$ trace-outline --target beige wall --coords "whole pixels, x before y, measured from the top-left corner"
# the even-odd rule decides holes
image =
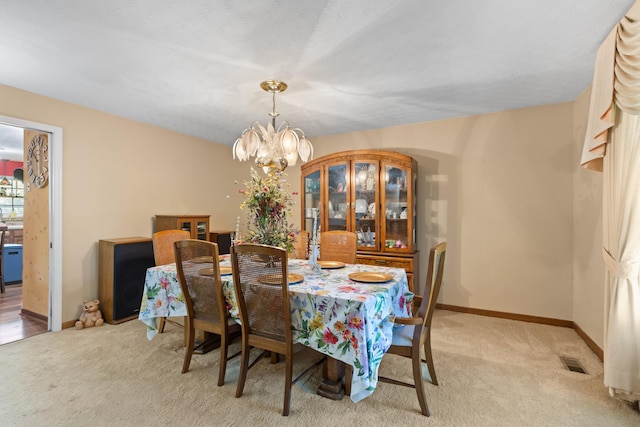
[[[574,177],[574,264],[573,268],[574,280],[574,320],[600,348],[604,348],[604,285],[605,271],[602,256],[602,189],[603,177],[601,173],[585,169],[579,166],[586,130],[586,126],[590,97],[590,88],[578,97],[574,103],[574,164],[576,165]]]
[[[573,255],[577,243],[574,237],[574,215],[582,207],[573,197],[573,185],[581,180],[582,171],[576,172],[576,153],[573,120],[583,112],[569,103],[312,139],[318,157],[335,151],[372,148],[394,150],[414,156],[419,162],[419,208],[418,235],[422,267],[419,284],[425,282],[427,249],[439,240],[447,240],[449,245],[441,302],[452,305],[571,320],[575,315],[587,333],[602,330],[600,315],[587,320],[594,307],[601,305],[601,296],[590,290],[585,294],[573,287],[573,276],[581,266],[574,264]],[[212,228],[234,228],[241,200],[237,191],[248,176],[249,164],[230,161],[231,148],[0,85],[0,114],[61,127],[64,131],[63,172],[64,193],[63,252],[63,321],[74,320],[80,313],[80,301],[97,296],[97,243],[100,239],[131,236],[151,236],[153,214],[187,213],[212,214]],[[293,191],[299,191],[300,172],[298,166],[287,169]],[[593,197],[584,184],[584,197]],[[574,308],[574,300],[586,305]],[[296,205],[295,222],[300,218]]]
[[[98,240],[103,239],[133,236],[151,236],[153,229],[152,217],[156,214],[211,214],[211,228],[234,228],[241,201],[234,180],[242,183],[248,175],[249,165],[230,161],[231,155],[230,147],[162,129],[0,85],[0,115],[61,127],[63,131],[63,296],[62,321],[76,320],[81,312],[80,304],[84,300],[98,297]]]
[[[428,250],[436,241],[447,240],[448,248],[444,282],[439,302],[451,305],[570,320],[573,314],[572,270],[573,216],[572,194],[574,163],[572,119],[572,103],[555,105],[347,134],[312,139],[318,156],[340,150],[374,148],[395,150],[414,156],[419,163],[418,196],[418,244],[421,250],[421,286],[425,279]]]

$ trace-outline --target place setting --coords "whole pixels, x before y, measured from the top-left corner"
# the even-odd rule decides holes
[[[232,267],[230,266],[221,266],[219,267],[220,275],[222,276],[231,275],[232,273]],[[199,275],[212,276],[214,275],[214,269],[212,268],[204,268],[198,271]]]
[[[394,276],[387,273],[377,272],[373,272],[361,271],[348,274],[348,278],[353,281],[363,283],[384,283],[392,280]]]
[[[339,261],[332,261],[328,260],[324,261],[323,260],[319,260],[318,259],[317,264],[322,269],[338,269],[343,268],[347,265],[343,262]]]
[[[201,257],[196,257],[190,260],[191,262],[196,263],[213,263],[213,257],[211,256],[199,256]]]
[[[282,282],[282,275],[276,274],[266,274],[257,278],[259,283],[270,285],[280,285]],[[288,284],[290,285],[300,283],[304,281],[304,276],[300,274],[294,273],[288,273]]]

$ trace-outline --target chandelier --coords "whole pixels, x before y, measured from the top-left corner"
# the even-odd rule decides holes
[[[255,156],[255,162],[258,167],[262,168],[264,172],[271,175],[278,172],[282,172],[287,166],[294,166],[299,156],[303,164],[313,157],[313,147],[301,129],[291,127],[287,121],[282,122],[276,131],[276,117],[280,114],[275,111],[275,95],[287,89],[287,84],[277,80],[265,80],[259,85],[264,91],[272,93],[273,101],[272,112],[268,114],[273,118],[266,129],[256,121],[251,124],[249,128],[245,129],[233,145],[233,158],[243,161]]]

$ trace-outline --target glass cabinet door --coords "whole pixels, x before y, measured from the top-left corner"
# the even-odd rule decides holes
[[[398,251],[403,252],[409,250],[409,241],[412,225],[412,218],[408,216],[409,209],[408,188],[411,184],[410,181],[409,170],[405,168],[388,164],[384,164],[383,174],[382,178],[385,186],[384,193],[384,215],[385,217],[383,231],[384,245],[387,251]]]
[[[189,231],[187,232],[192,233],[192,221],[188,220],[181,220],[179,224],[179,228],[184,231]]]
[[[379,244],[378,231],[378,216],[377,207],[379,204],[377,198],[378,189],[377,186],[379,170],[377,161],[365,161],[361,162],[355,162],[353,169],[354,175],[353,179],[355,192],[354,196],[355,226],[354,230],[358,237],[357,247],[368,250],[373,250],[377,249]]]
[[[322,218],[327,220],[328,227],[321,227],[322,231],[339,230],[343,231],[347,230],[350,222],[350,208],[347,189],[348,170],[348,162],[327,166],[328,192],[328,200],[326,208],[326,213],[322,213]]]
[[[303,223],[302,228],[310,233],[312,232],[313,222],[313,208],[319,208],[321,204],[321,174],[319,169],[304,176],[303,215]]]
[[[197,239],[202,240],[208,240],[207,231],[207,223],[204,221],[197,221],[196,225],[197,233]]]

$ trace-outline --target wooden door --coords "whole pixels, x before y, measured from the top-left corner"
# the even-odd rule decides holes
[[[23,312],[48,318],[49,308],[49,246],[50,242],[49,231],[49,169],[48,154],[49,134],[25,129],[24,134],[24,154],[25,158],[24,185],[23,250],[23,276],[22,280],[23,294]]]

